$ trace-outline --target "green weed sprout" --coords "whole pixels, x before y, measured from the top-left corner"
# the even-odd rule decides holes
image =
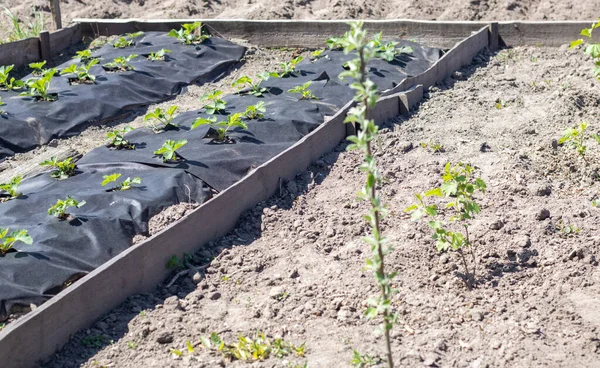
[[[22,81],[18,80],[13,77],[9,79],[9,73],[14,67],[14,65],[10,65],[6,66],[0,66],[0,87],[9,90],[13,90],[22,88],[26,84]]]
[[[42,11],[34,11],[34,20],[28,24],[21,24],[17,16],[12,13],[9,9],[5,7],[4,15],[12,22],[12,28],[8,34],[8,41],[10,42],[38,36],[40,32],[44,30],[44,16]]]
[[[238,93],[240,93],[239,91],[244,88],[248,88],[250,90],[246,93],[256,96],[254,97],[261,97],[268,92],[267,88],[261,87],[261,82],[268,80],[271,75],[267,72],[258,75],[258,81],[254,81],[253,79],[247,76],[243,76],[238,79],[232,83],[232,87],[238,87]]]
[[[305,57],[299,56],[295,58],[288,62],[284,62],[280,63],[280,66],[282,70],[279,74],[279,77],[283,78],[292,75],[296,70],[296,68],[297,64],[301,62],[304,58]]]
[[[50,84],[54,75],[57,72],[56,69],[50,69],[45,72],[41,78],[37,79],[30,79],[25,82],[26,87],[27,86],[28,90],[19,94],[19,96],[23,96],[32,97],[42,101],[55,101],[58,97],[49,93]]]
[[[123,36],[120,37],[112,44],[114,48],[125,48],[131,46],[135,44],[134,38],[142,35],[145,33],[140,31],[141,32],[131,33],[127,33],[125,37]]]
[[[132,185],[135,184],[139,185],[143,180],[139,177],[134,177],[132,180],[129,176],[125,180],[120,183],[116,184],[117,185],[108,191],[118,190],[122,191],[131,189]],[[114,173],[110,175],[104,175],[103,178],[104,179],[101,184],[103,187],[111,183],[115,182],[121,177],[121,173]]]
[[[592,57],[595,66],[594,69],[594,76],[598,79],[600,79],[600,43],[590,43],[585,46],[584,52]],[[590,28],[584,28],[580,33],[581,36],[588,38],[590,42],[593,40],[592,35],[594,29],[600,27],[600,21],[593,23]],[[570,47],[571,48],[584,44],[585,42],[583,38],[581,38],[571,42]]]
[[[104,64],[104,67],[111,69],[115,68],[114,69],[122,71],[131,71],[136,69],[130,64],[129,64],[132,60],[138,56],[137,54],[132,54],[126,57],[118,57],[116,58],[111,62]]]
[[[387,363],[389,368],[393,368],[393,361],[391,348],[390,331],[397,318],[392,311],[391,297],[396,291],[390,287],[397,272],[389,273],[385,271],[385,256],[393,250],[381,232],[380,220],[386,216],[387,211],[377,191],[377,186],[382,183],[382,177],[380,172],[377,168],[375,157],[372,152],[371,142],[377,139],[378,127],[373,120],[367,118],[369,110],[374,108],[378,98],[376,85],[367,76],[367,63],[377,56],[378,50],[373,47],[373,43],[367,37],[367,31],[363,29],[363,23],[359,21],[349,22],[350,30],[342,37],[329,44],[330,48],[342,48],[345,54],[356,52],[358,57],[348,62],[349,70],[342,72],[340,78],[350,77],[354,80],[349,86],[356,91],[355,100],[359,103],[349,111],[345,122],[360,124],[360,131],[357,135],[347,138],[353,143],[348,146],[348,150],[359,150],[363,152],[364,161],[360,168],[366,175],[366,180],[364,186],[358,195],[358,199],[368,201],[372,205],[369,213],[364,217],[371,229],[370,235],[363,238],[366,243],[371,246],[372,256],[366,260],[366,268],[373,273],[380,290],[380,295],[368,299],[369,306],[365,314],[367,318],[372,319],[381,315],[383,320],[382,328],[385,342]]]
[[[424,142],[420,142],[421,148],[422,147],[428,150],[432,153],[438,153],[445,152],[445,148],[444,147],[440,142],[434,141],[430,139],[428,143]]]
[[[80,208],[86,204],[86,201],[76,201],[72,196],[67,196],[65,200],[59,199],[58,198],[57,203],[48,209],[48,214],[58,218],[62,220],[68,219],[71,215],[66,212],[70,207],[76,208]]]
[[[13,247],[15,243],[20,242],[27,244],[32,244],[33,242],[32,238],[28,234],[27,230],[20,230],[14,231],[9,234],[9,228],[0,228],[0,252],[3,256],[7,254]]]
[[[195,22],[190,24],[183,24],[181,29],[177,30],[173,29],[167,34],[167,36],[174,37],[184,44],[188,45],[201,43],[211,36],[204,34],[204,30],[201,22]]]
[[[155,151],[154,150],[154,155],[161,156],[163,161],[163,162],[176,161],[177,157],[182,157],[175,151],[187,144],[187,140],[183,139],[175,141],[171,140],[166,140],[162,147]]]
[[[207,114],[211,114],[211,115],[220,113],[224,112],[226,106],[226,102],[219,97],[224,93],[220,90],[216,90],[209,93],[205,93],[201,98],[201,102],[205,102],[204,108]]]
[[[147,58],[148,60],[153,61],[164,61],[166,56],[166,54],[171,53],[171,51],[163,48],[164,49],[161,49],[155,53],[151,53]]]
[[[110,141],[108,146],[117,149],[133,149],[136,147],[123,137],[128,132],[135,130],[131,126],[127,126],[122,129],[115,129],[111,131],[107,132],[106,136]]]
[[[216,118],[199,118],[194,121],[190,129],[194,129],[202,125],[210,125],[216,132],[216,137],[213,138],[217,141],[222,142],[227,141],[227,132],[233,127],[238,127],[244,129],[248,128],[246,124],[242,120],[242,113],[235,113],[227,116],[227,120],[218,122],[216,122]]]
[[[40,166],[46,166],[51,167],[55,169],[50,175],[51,177],[59,180],[63,180],[75,174],[76,165],[72,162],[72,158],[70,157],[62,161],[58,161],[57,157],[53,156],[50,160],[46,160],[41,163],[40,162]]]
[[[259,119],[263,118],[266,111],[265,105],[263,101],[261,101],[256,104],[247,106],[247,107],[243,114],[246,118],[251,119]]]
[[[79,67],[75,63],[66,68],[61,71],[61,75],[74,74],[77,80],[81,83],[94,83],[95,79],[96,79],[94,75],[90,74],[90,70],[92,66],[96,65],[99,61],[98,59],[92,59],[86,64]]]
[[[253,361],[264,360],[270,358],[282,358],[293,354],[302,358],[305,354],[305,345],[296,346],[279,338],[272,340],[268,339],[263,332],[257,332],[253,338],[244,336],[239,333],[237,341],[227,345],[218,334],[213,332],[209,337],[200,337],[201,342],[206,349],[220,352],[226,359],[245,361]]]
[[[21,175],[16,175],[18,176],[13,177],[10,182],[0,184],[0,192],[5,192],[5,194],[0,196],[0,202],[6,201],[12,199],[14,199],[22,195],[18,191],[18,187],[23,178]]]
[[[92,56],[92,51],[88,49],[84,50],[78,51],[76,51],[76,55],[72,58],[74,59],[78,59],[83,63],[87,63],[93,60],[98,60],[98,58]]]
[[[579,156],[586,162],[587,162],[586,154],[587,150],[586,142],[589,138],[593,138],[595,140],[600,144],[600,136],[597,134],[588,134],[586,130],[588,125],[585,121],[576,126],[576,127],[565,130],[562,137],[558,141],[559,144],[567,144],[575,148]]]
[[[144,116],[144,121],[150,122],[151,128],[154,132],[159,132],[159,131],[178,127],[176,126],[178,125],[171,123],[175,116],[174,115],[179,106],[172,106],[166,111],[160,108],[156,108],[153,112],[149,113]],[[159,123],[163,125],[160,127],[153,123],[153,121],[157,121]]]
[[[455,251],[459,253],[463,264],[467,287],[471,290],[476,276],[476,250],[470,237],[469,232],[470,223],[480,211],[480,207],[474,198],[475,192],[486,193],[486,184],[481,178],[473,177],[474,169],[470,164],[460,163],[453,165],[447,163],[444,169],[442,186],[414,195],[418,202],[406,208],[405,212],[411,212],[413,221],[425,216],[432,218],[428,223],[434,232],[433,236],[438,251]],[[447,223],[437,220],[439,214],[437,204],[427,205],[426,198],[431,196],[449,198],[450,200],[444,207],[453,211],[448,223],[457,223],[465,232],[450,230]],[[467,261],[465,252],[470,252],[471,262]],[[468,263],[472,263],[470,268]]]
[[[297,93],[301,94],[300,100],[312,100],[310,99],[318,100],[318,99],[312,92],[308,87],[313,83],[309,81],[305,83],[288,90],[288,92],[293,93]]]
[[[380,363],[381,359],[377,357],[373,357],[369,355],[365,354],[360,354],[360,352],[356,350],[353,350],[353,358],[350,362],[351,365],[355,368],[363,368],[373,366]]]

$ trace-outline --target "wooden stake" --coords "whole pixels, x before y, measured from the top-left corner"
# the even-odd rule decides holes
[[[62,23],[60,5],[60,0],[50,0],[51,6],[51,10],[56,30],[62,29]]]

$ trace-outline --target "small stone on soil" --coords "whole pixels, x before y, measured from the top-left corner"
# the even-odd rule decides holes
[[[549,210],[544,208],[545,209],[541,209],[536,215],[536,220],[541,221],[549,218],[550,216],[550,212]]]
[[[491,223],[489,228],[492,230],[499,230],[503,228],[504,227],[504,223],[500,220],[499,219]]]
[[[158,333],[156,337],[156,342],[163,344],[171,343],[173,340],[173,336],[171,332],[169,331],[163,331],[159,333]]]

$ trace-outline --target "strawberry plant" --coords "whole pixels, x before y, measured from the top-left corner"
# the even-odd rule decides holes
[[[62,161],[58,161],[57,157],[53,156],[50,160],[46,160],[39,164],[42,166],[47,166],[51,167],[55,169],[50,176],[59,180],[64,180],[71,176],[75,175],[75,171],[76,167],[75,163],[72,162],[72,158],[70,157]]]
[[[106,136],[110,141],[108,146],[117,149],[135,149],[135,145],[130,143],[129,141],[124,138],[124,135],[129,132],[135,130],[131,127],[127,126],[122,129],[117,129],[107,132]]]
[[[14,67],[14,65],[10,65],[6,66],[0,66],[0,87],[4,89],[13,90],[22,88],[26,84],[22,81],[18,80],[13,77],[9,79],[9,73]]]
[[[171,53],[171,51],[163,48],[163,49],[160,50],[154,53],[151,53],[147,58],[148,60],[153,61],[164,61],[167,55],[165,54]]]
[[[261,101],[256,104],[247,106],[247,107],[243,114],[246,118],[251,119],[260,119],[264,117],[264,113],[266,112],[266,108],[263,106],[265,105],[263,101]]]
[[[376,85],[368,79],[367,66],[368,62],[377,56],[377,51],[373,46],[373,42],[368,40],[367,33],[363,28],[363,22],[350,22],[350,30],[342,37],[329,44],[333,48],[342,48],[345,54],[352,52],[358,54],[356,58],[348,62],[349,69],[339,74],[340,78],[350,77],[354,80],[349,86],[356,91],[355,100],[359,103],[349,111],[345,122],[360,124],[360,129],[357,135],[347,138],[353,143],[348,146],[348,150],[362,150],[364,157],[364,161],[360,168],[366,175],[365,185],[359,193],[358,198],[369,202],[371,206],[369,213],[364,216],[371,230],[369,235],[364,237],[364,241],[371,247],[371,257],[366,260],[366,269],[373,272],[379,288],[380,294],[376,297],[369,298],[368,307],[365,313],[367,318],[372,319],[380,315],[383,321],[382,328],[386,350],[387,364],[389,368],[393,367],[390,332],[397,318],[392,311],[391,296],[397,291],[392,288],[392,282],[397,272],[385,272],[385,256],[393,250],[383,235],[380,222],[387,214],[387,209],[382,203],[377,190],[378,185],[382,185],[382,176],[377,166],[375,157],[372,152],[371,142],[377,139],[378,127],[373,120],[368,119],[369,111],[375,107],[378,98]]]
[[[28,89],[28,91],[20,93],[20,96],[25,96],[32,97],[40,101],[56,101],[58,98],[57,94],[49,93],[50,84],[53,77],[56,72],[56,69],[51,69],[46,71],[42,77],[38,79],[30,79],[25,82],[25,84]]]
[[[88,49],[80,51],[76,51],[76,55],[72,58],[74,59],[78,59],[83,63],[87,63],[93,60],[99,60],[99,58],[95,57],[92,56],[92,51]]]
[[[414,52],[412,48],[407,46],[405,47],[397,48],[398,42],[393,42],[391,41],[384,44],[382,40],[382,32],[376,34],[374,39],[372,41],[372,47],[377,50],[376,57],[382,59],[386,61],[391,62],[395,59],[397,55],[404,53],[409,53]]]
[[[418,202],[408,207],[405,211],[412,213],[413,220],[417,220],[424,216],[431,218],[428,224],[434,232],[433,235],[438,251],[444,252],[451,250],[459,253],[465,273],[465,281],[469,290],[473,287],[476,277],[476,251],[469,233],[470,222],[481,210],[474,197],[477,191],[485,195],[486,185],[482,179],[473,176],[475,169],[469,164],[460,163],[453,165],[446,163],[442,177],[443,183],[440,187],[434,188],[420,194],[414,194]],[[437,204],[427,205],[426,197],[443,197],[451,199],[444,207],[451,210],[452,214],[449,218],[449,224],[437,219],[440,215]],[[452,222],[458,225],[453,227],[463,228],[464,232],[452,230]],[[469,253],[471,261],[468,261],[465,252]]]
[[[106,191],[114,191],[118,190],[120,191],[129,190],[133,184],[141,184],[142,180],[138,177],[134,177],[132,180],[129,176],[125,180],[120,183],[116,184],[116,186]],[[103,177],[102,186],[106,186],[110,183],[116,182],[121,176],[121,173],[114,173],[110,175],[104,175]]]
[[[252,361],[269,359],[270,357],[277,358],[282,358],[293,354],[302,358],[305,354],[305,345],[296,346],[279,338],[272,340],[268,339],[263,332],[257,332],[254,338],[246,337],[239,333],[237,341],[227,345],[218,334],[213,332],[209,337],[200,337],[201,342],[206,349],[218,351],[225,357],[232,360]],[[194,352],[188,348],[188,351]]]
[[[238,91],[244,88],[250,89],[246,93],[253,95],[257,97],[261,97],[268,92],[267,88],[261,87],[261,82],[268,80],[271,75],[267,72],[258,75],[259,80],[255,81],[247,76],[243,76],[238,79],[232,83],[232,87],[238,87]]]
[[[66,212],[71,207],[75,208],[79,208],[85,205],[87,201],[78,201],[71,197],[72,196],[67,196],[65,200],[59,199],[58,198],[57,203],[48,209],[48,214],[58,218],[61,220],[65,220],[72,216]]]
[[[595,66],[594,69],[594,76],[598,79],[600,79],[600,43],[589,43],[585,47],[584,52],[592,57]],[[584,28],[580,33],[581,36],[588,38],[590,42],[594,41],[593,40],[592,35],[594,29],[600,27],[600,21],[593,23],[590,28]],[[585,44],[584,38],[580,38],[571,42],[570,47],[571,49],[579,45]]]
[[[215,135],[206,134],[208,138],[212,138],[218,142],[224,142],[228,140],[227,133],[232,127],[238,127],[244,129],[248,128],[246,124],[242,120],[242,113],[236,113],[228,116],[226,121],[216,122],[216,118],[211,118],[207,119],[203,118],[199,118],[194,121],[191,128],[194,129],[202,125],[210,125],[215,131]]]
[[[565,130],[562,137],[558,141],[559,144],[567,144],[574,147],[579,156],[587,163],[586,153],[587,149],[586,143],[589,138],[594,138],[600,145],[600,136],[597,134],[590,134],[586,131],[588,123],[582,122],[576,127]]]
[[[304,58],[305,57],[299,56],[295,58],[288,62],[284,62],[280,63],[280,66],[282,70],[279,74],[279,77],[283,78],[292,75],[296,70],[296,68],[297,64],[301,62]]]
[[[90,68],[98,63],[100,61],[97,59],[93,59],[86,64],[79,67],[75,64],[73,64],[66,68],[61,71],[61,75],[74,74],[76,78],[69,78],[70,83],[72,80],[77,83],[93,84],[95,81],[95,76],[90,73]]]
[[[209,93],[205,93],[201,98],[201,102],[205,102],[204,108],[206,113],[211,115],[216,114],[223,113],[226,107],[226,102],[219,97],[224,93],[220,90],[216,90]]]
[[[124,48],[135,45],[135,43],[134,38],[143,35],[143,32],[139,31],[141,32],[131,33],[127,33],[125,37],[123,36],[120,37],[112,44],[114,48]]]
[[[27,230],[20,230],[14,231],[9,234],[9,228],[0,228],[0,254],[3,256],[7,254],[13,247],[15,243],[20,242],[27,244],[32,244],[33,242],[32,238],[28,234]]]
[[[118,72],[119,71],[131,71],[136,69],[133,66],[129,64],[132,60],[138,56],[137,54],[132,54],[126,57],[117,57],[111,62],[104,64],[103,66],[106,70]]]
[[[4,192],[4,194],[0,194],[0,202],[2,202],[19,197],[22,193],[18,192],[18,187],[23,178],[21,175],[16,175],[18,176],[13,177],[10,182],[6,183],[0,184],[0,192]]]
[[[320,50],[316,50],[312,52],[311,53],[311,61],[313,62],[319,59],[324,57],[327,58],[327,55],[323,56],[323,52],[326,50],[318,49]]]
[[[40,76],[44,74],[45,70],[46,71],[48,70],[43,68],[46,63],[46,61],[41,61],[43,62],[31,63],[30,62],[29,66],[32,70],[32,75],[36,76]]]
[[[211,37],[205,33],[201,22],[195,22],[190,24],[183,24],[181,29],[177,30],[172,29],[167,35],[168,36],[177,38],[181,43],[188,45],[201,43]]]
[[[179,106],[171,106],[168,110],[164,110],[160,108],[156,108],[153,112],[149,113],[144,116],[144,121],[150,122],[151,129],[155,132],[158,132],[162,130],[172,129],[177,127],[177,125],[172,123],[172,121],[174,118],[174,114],[178,107]],[[155,121],[163,125],[162,126],[158,126],[152,122]]]
[[[318,99],[312,92],[308,87],[313,83],[309,81],[305,83],[288,90],[288,92],[293,93],[300,93],[301,95],[300,100],[312,100],[310,99],[318,100]]]
[[[180,158],[183,158],[175,151],[187,144],[187,140],[183,139],[184,140],[179,140],[175,141],[171,140],[166,140],[162,147],[155,151],[154,150],[154,155],[161,156],[163,161],[163,162],[176,161]]]

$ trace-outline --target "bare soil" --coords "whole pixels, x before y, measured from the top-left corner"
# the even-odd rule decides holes
[[[587,164],[577,156],[572,148],[556,144],[564,129],[589,119],[591,133],[600,129],[596,118],[600,112],[599,83],[592,78],[592,65],[579,50],[568,50],[566,46],[557,49],[530,47],[506,50],[484,56],[482,62],[464,69],[426,93],[426,98],[408,119],[399,117],[384,124],[374,152],[387,181],[379,188],[391,214],[383,221],[384,233],[396,248],[386,259],[389,269],[398,271],[393,307],[400,317],[392,333],[396,366],[486,367],[597,367],[600,360],[600,329],[599,212],[590,203],[600,192],[597,172],[600,146],[589,140]],[[345,152],[345,142],[285,186],[285,192],[245,213],[232,233],[209,244],[191,258],[196,268],[167,288],[167,282],[150,293],[133,296],[89,329],[80,332],[44,366],[49,367],[241,367],[249,364],[224,358],[201,347],[200,338],[216,331],[229,343],[239,335],[252,336],[262,330],[271,338],[280,337],[297,345],[306,343],[306,354],[254,363],[252,367],[349,367],[354,349],[374,357],[383,355],[382,339],[375,332],[378,323],[363,318],[367,298],[378,292],[373,276],[362,269],[371,249],[360,240],[367,230],[362,217],[368,206],[353,199],[365,179],[358,169],[362,157],[356,152]],[[456,253],[438,253],[427,225],[411,221],[403,209],[413,203],[413,194],[440,184],[444,163],[470,162],[488,185],[488,193],[477,197],[483,211],[472,223],[471,235],[477,242],[477,287],[467,290]],[[434,153],[420,143],[440,143],[444,152]],[[194,353],[186,351],[187,340],[194,346]],[[174,348],[182,351],[181,357],[172,353]]]

